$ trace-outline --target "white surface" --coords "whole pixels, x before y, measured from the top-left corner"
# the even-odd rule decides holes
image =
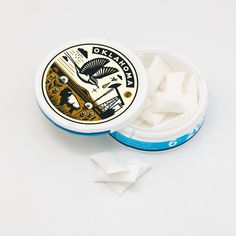
[[[67,1],[63,3],[59,1],[13,1],[1,1],[0,16],[1,42],[0,48],[1,80],[1,118],[0,191],[0,235],[9,236],[81,236],[131,236],[200,236],[235,236],[236,232],[235,220],[236,214],[236,181],[235,120],[236,80],[235,76],[236,48],[235,12],[236,4],[235,0],[214,1],[210,0],[193,1],[185,0],[174,1],[164,0],[147,3],[147,1]],[[210,94],[209,112],[206,123],[199,135],[184,146],[171,152],[151,155],[140,153],[139,157],[152,165],[152,170],[126,193],[122,197],[118,197],[105,186],[93,184],[90,162],[87,155],[110,149],[130,152],[130,159],[134,151],[127,150],[107,137],[99,138],[77,137],[62,132],[51,125],[39,111],[34,98],[33,84],[36,71],[44,56],[54,48],[65,42],[80,37],[105,37],[117,40],[133,50],[159,48],[174,51],[192,61],[203,74],[208,83]]]

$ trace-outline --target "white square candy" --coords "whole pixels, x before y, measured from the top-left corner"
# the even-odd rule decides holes
[[[178,94],[181,94],[182,92],[182,88],[185,77],[186,72],[170,72],[172,73],[168,73],[165,80],[166,80],[165,91],[166,92]]]
[[[118,173],[126,170],[126,168],[124,164],[112,156],[110,152],[100,152],[102,153],[98,153],[92,156],[91,159],[95,164],[101,168],[105,173],[109,174]]]
[[[105,152],[103,153],[99,153],[92,156],[91,159],[96,165],[96,174],[94,182],[106,183],[109,187],[119,194],[121,194],[125,191],[140,177],[150,168],[148,164],[140,161],[134,160],[132,160],[126,163],[121,162],[120,160],[115,157],[114,158],[114,153],[110,152]]]
[[[140,114],[139,119],[141,119],[146,122],[152,126],[157,125],[162,121],[165,116],[165,113],[154,113],[153,108],[149,108],[145,110]]]
[[[147,70],[148,77],[150,85],[150,90],[149,92],[150,98],[158,88],[163,80],[170,70],[169,66],[162,60],[160,56],[156,55],[154,59],[151,64]]]
[[[191,97],[187,95],[179,95],[171,93],[157,92],[154,96],[154,102],[153,100],[154,105],[153,106],[153,110],[156,112],[177,113],[186,113],[191,112],[192,108],[192,106]]]

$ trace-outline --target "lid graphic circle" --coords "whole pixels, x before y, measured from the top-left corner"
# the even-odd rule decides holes
[[[143,102],[144,98],[140,96],[142,91],[142,95],[145,95],[146,83],[146,77],[144,69],[134,54],[125,49],[119,45],[101,42],[80,42],[68,44],[50,54],[43,64],[36,79],[36,96],[39,104],[43,112],[54,122],[58,125],[66,129],[77,132],[86,133],[95,133],[114,130],[122,126],[136,115]]]

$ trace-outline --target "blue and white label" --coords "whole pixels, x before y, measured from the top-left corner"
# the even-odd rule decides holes
[[[110,135],[119,142],[129,147],[134,148],[139,150],[150,151],[162,151],[174,148],[183,144],[189,140],[196,135],[201,128],[204,122],[204,118],[191,132],[187,133],[182,136],[175,139],[170,140],[162,142],[148,142],[137,140],[127,137],[122,134],[118,132],[111,133]]]

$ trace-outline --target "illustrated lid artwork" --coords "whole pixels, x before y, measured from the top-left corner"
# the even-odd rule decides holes
[[[127,112],[134,102],[138,93],[140,84],[139,76],[140,72],[127,55],[123,52],[114,47],[99,43],[79,43],[64,48],[56,53],[47,63],[41,75],[41,92],[47,104],[55,114],[70,122],[77,124],[81,124],[92,125],[106,123],[116,119],[124,113]],[[44,106],[39,103],[44,112]]]

